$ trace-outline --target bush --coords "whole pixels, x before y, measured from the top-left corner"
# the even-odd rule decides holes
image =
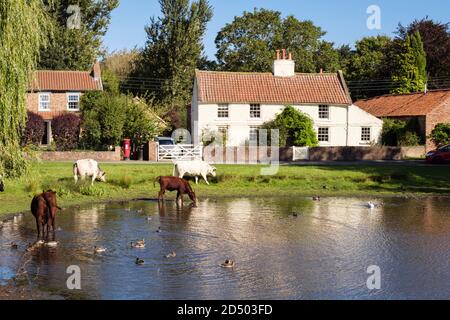
[[[30,144],[38,146],[41,144],[44,133],[44,119],[39,115],[33,112],[27,111],[27,119],[26,126],[22,134],[21,142],[21,146],[25,146]]]
[[[419,135],[420,127],[418,123],[417,119],[413,118],[408,121],[399,120],[395,119],[383,119],[382,140],[382,145],[389,146],[415,146],[424,144],[424,138]]]
[[[57,151],[65,151],[77,149],[78,147],[80,132],[80,117],[73,113],[66,113],[61,115],[54,118],[52,122],[52,130],[53,138],[56,144]]]
[[[413,132],[407,131],[399,138],[398,142],[398,146],[404,147],[409,146],[417,146],[421,144],[420,138],[419,137],[417,133]]]
[[[431,139],[436,146],[440,147],[446,145],[450,143],[450,123],[440,123],[435,126],[429,138]]]
[[[308,116],[297,110],[291,106],[287,106],[273,121],[268,122],[263,125],[263,128],[268,130],[275,129],[279,130],[280,147],[290,146],[295,146],[302,147],[306,146],[313,147],[318,145],[318,141],[316,133],[313,128],[313,120]],[[270,137],[270,130],[269,135]]]

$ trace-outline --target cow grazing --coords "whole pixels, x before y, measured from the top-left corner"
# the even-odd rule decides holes
[[[171,191],[177,191],[177,203],[182,202],[183,200],[183,195],[186,193],[195,205],[197,203],[197,199],[195,193],[190,185],[188,181],[177,177],[165,177],[161,176],[156,178],[155,182],[157,181],[160,185],[160,191],[158,197],[159,201],[163,201],[166,190]]]
[[[77,183],[80,176],[82,180],[86,177],[91,177],[92,179],[91,185],[93,185],[95,180],[99,180],[106,183],[106,173],[100,169],[99,165],[95,160],[89,159],[85,159],[83,160],[78,160],[73,166],[73,171],[75,183]]]
[[[50,226],[52,228],[53,240],[54,242],[55,238],[55,222],[58,208],[60,209],[57,204],[57,197],[56,192],[49,190],[37,195],[32,199],[31,206],[31,211],[36,220],[37,232],[37,240],[44,239],[46,233],[48,239],[50,230]],[[42,239],[41,236],[41,230],[42,232]]]
[[[214,178],[216,175],[216,168],[201,160],[195,160],[191,161],[180,161],[174,162],[175,167],[172,175],[177,177],[182,178],[186,175],[194,176],[195,178],[196,184],[198,184],[198,177],[201,176],[209,186],[209,183],[207,177],[210,173]]]

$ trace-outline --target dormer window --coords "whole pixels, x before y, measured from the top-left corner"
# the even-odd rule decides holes
[[[80,93],[68,93],[67,96],[68,101],[67,108],[70,111],[79,111],[80,109]]]
[[[41,111],[50,111],[50,93],[40,93],[39,96],[39,105],[38,110]]]

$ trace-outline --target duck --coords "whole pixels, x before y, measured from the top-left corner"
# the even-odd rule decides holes
[[[314,198],[313,196],[313,201],[320,201],[321,200],[320,196],[315,196]]]
[[[94,253],[97,254],[106,252],[107,249],[104,247],[100,247],[94,246]]]
[[[155,232],[160,233],[162,232],[162,231],[161,227],[158,227],[158,230]]]
[[[292,213],[293,217],[298,217],[300,214],[301,213],[295,212]]]
[[[11,248],[15,250],[17,250],[18,249],[18,245],[14,242],[11,243]]]
[[[137,209],[137,213],[143,213],[144,210],[143,209],[139,209],[138,211]]]
[[[367,204],[368,208],[372,210],[373,209],[377,206],[372,202],[368,202]]]
[[[176,253],[177,252],[173,251],[172,252],[166,255],[165,258],[169,259],[170,258],[175,258],[176,257]]]
[[[138,265],[142,265],[146,262],[144,260],[137,257],[135,261],[135,264]]]
[[[139,240],[134,243],[135,242],[131,242],[131,247],[134,248],[138,249],[145,248],[145,240],[143,239],[141,240]]]
[[[227,259],[228,260],[224,260],[226,261],[220,265],[223,268],[233,268],[235,266],[235,262],[233,260]]]
[[[45,243],[46,246],[52,248],[53,248],[57,247],[58,243],[59,242],[54,241],[50,241],[50,242]]]
[[[147,217],[147,221],[152,221],[152,217]]]

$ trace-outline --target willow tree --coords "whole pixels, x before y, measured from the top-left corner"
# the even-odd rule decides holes
[[[27,89],[37,63],[40,48],[46,45],[51,26],[43,4],[41,0],[0,0],[0,173],[10,177],[16,177],[21,175],[26,171],[27,163],[22,153],[20,146],[21,133],[25,125],[26,117],[26,106],[25,102]]]

